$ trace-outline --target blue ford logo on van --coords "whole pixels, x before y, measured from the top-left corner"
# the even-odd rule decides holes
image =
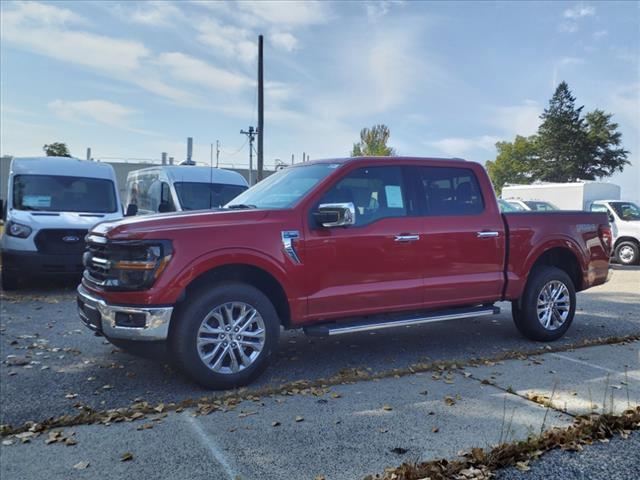
[[[67,243],[74,243],[80,241],[80,237],[73,235],[69,235],[62,237],[62,240]]]

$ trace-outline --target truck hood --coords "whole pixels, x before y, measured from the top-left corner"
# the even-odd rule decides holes
[[[90,229],[99,222],[116,220],[122,217],[122,213],[118,212],[105,214],[101,213],[65,212],[47,212],[27,211],[12,209],[8,217],[9,220],[29,226],[35,230],[48,229],[52,228],[59,229]]]
[[[228,227],[236,225],[255,223],[265,218],[269,215],[269,210],[246,209],[248,210],[226,210],[187,212],[179,212],[128,217],[118,221],[101,223],[94,228],[91,233],[103,236],[113,240],[133,240],[147,238],[161,238],[170,232],[176,230],[199,229],[213,227]]]

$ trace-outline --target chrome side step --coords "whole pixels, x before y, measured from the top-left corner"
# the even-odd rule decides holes
[[[445,310],[433,312],[421,312],[407,315],[368,317],[341,322],[330,323],[305,327],[304,330],[308,336],[331,336],[390,328],[405,327],[430,323],[476,317],[499,314],[500,308],[492,305],[490,306],[485,305],[483,306]]]

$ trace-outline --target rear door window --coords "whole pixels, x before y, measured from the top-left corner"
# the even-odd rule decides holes
[[[422,189],[423,203],[425,214],[429,216],[445,216],[480,215],[484,210],[484,202],[479,184],[474,172],[470,169],[464,168],[434,167],[419,167],[419,179]]]

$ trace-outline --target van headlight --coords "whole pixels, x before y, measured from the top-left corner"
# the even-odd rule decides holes
[[[5,229],[6,233],[10,236],[21,238],[26,238],[32,233],[32,229],[28,226],[18,223],[12,221],[8,221]]]

